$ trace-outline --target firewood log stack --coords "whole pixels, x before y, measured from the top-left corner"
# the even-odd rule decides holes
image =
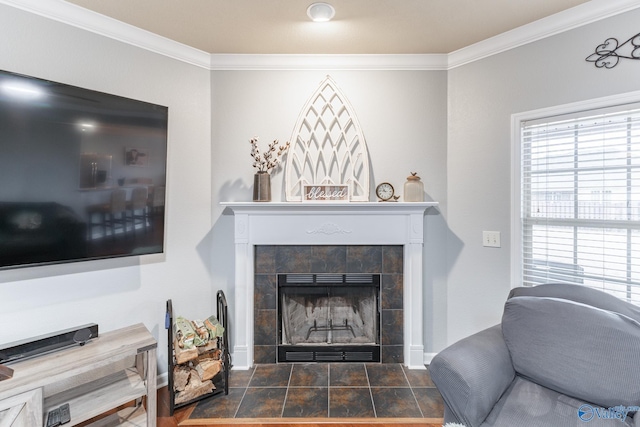
[[[218,338],[223,335],[224,329],[213,315],[204,321],[191,321],[179,316],[174,323],[174,355],[176,362],[173,371],[173,385],[175,393],[175,404],[187,402],[198,397],[212,392],[215,388],[212,380],[222,369],[222,352],[218,345]]]

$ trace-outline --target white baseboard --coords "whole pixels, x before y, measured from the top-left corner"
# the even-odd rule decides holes
[[[429,365],[437,353],[424,353],[424,363],[425,365]]]
[[[164,373],[157,376],[157,387],[158,389],[168,385],[168,373]]]

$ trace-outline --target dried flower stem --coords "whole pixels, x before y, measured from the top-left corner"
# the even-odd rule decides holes
[[[253,167],[257,168],[259,172],[266,173],[270,173],[271,170],[278,166],[282,158],[290,146],[289,142],[282,146],[278,146],[278,139],[269,144],[266,152],[261,153],[258,147],[258,138],[254,137],[249,141],[251,145],[251,156],[253,159]]]

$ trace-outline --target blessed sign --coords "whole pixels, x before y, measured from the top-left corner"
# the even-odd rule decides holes
[[[349,201],[349,196],[348,185],[305,185],[303,189],[304,191],[304,201]]]

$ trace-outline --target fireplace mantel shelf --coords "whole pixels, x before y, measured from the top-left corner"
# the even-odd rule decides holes
[[[401,214],[409,212],[424,211],[428,208],[439,206],[438,202],[321,202],[222,202],[221,205],[231,209],[235,212],[272,213],[277,213],[300,212],[306,213],[313,212],[329,212],[333,211],[347,214],[349,213],[362,214],[397,213]]]
[[[404,364],[410,368],[424,369],[423,321],[423,255],[425,211],[438,206],[438,202],[221,202],[226,211],[234,216],[235,270],[234,301],[235,305],[234,360],[235,369],[247,369],[253,365],[253,322],[254,284],[253,280],[254,264],[254,250],[256,245],[402,245],[404,249],[403,275],[404,327]]]

